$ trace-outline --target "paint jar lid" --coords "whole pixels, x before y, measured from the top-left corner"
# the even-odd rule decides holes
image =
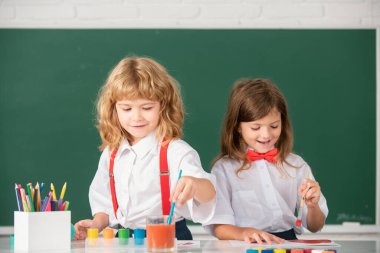
[[[103,238],[107,239],[111,239],[114,238],[114,232],[112,228],[105,228],[103,231]]]
[[[246,253],[261,253],[261,252],[263,248],[253,248],[252,249],[248,249],[247,248]]]
[[[98,238],[99,234],[99,232],[97,228],[89,228],[87,231],[87,237],[93,239],[94,239]]]
[[[118,232],[118,237],[121,239],[128,239],[129,237],[129,229],[122,228],[124,229],[119,229]]]
[[[286,249],[274,249],[274,253],[286,253]]]

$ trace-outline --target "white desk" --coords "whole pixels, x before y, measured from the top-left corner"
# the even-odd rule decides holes
[[[185,253],[186,252],[197,253],[195,252],[210,253],[228,253],[245,253],[248,247],[239,247],[233,246],[229,241],[211,240],[200,240],[200,247],[183,248],[179,248],[177,252]],[[378,240],[364,241],[335,241],[339,244],[343,247],[336,248],[338,253],[380,253],[380,237]],[[72,241],[71,251],[62,253],[115,253],[119,252],[128,253],[144,253],[148,251],[145,248],[135,249],[108,249],[99,249],[93,248],[86,250],[84,241]],[[18,251],[14,251],[10,246],[10,241],[9,236],[5,238],[0,238],[0,252],[3,253],[20,252]],[[61,252],[54,251],[54,253],[61,253]]]

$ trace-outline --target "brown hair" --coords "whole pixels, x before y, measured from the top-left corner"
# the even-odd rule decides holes
[[[100,90],[97,103],[97,125],[102,141],[101,150],[108,146],[111,149],[118,147],[124,138],[131,141],[131,135],[121,127],[117,115],[115,106],[117,101],[125,99],[135,99],[142,98],[160,102],[160,118],[156,132],[158,138],[174,139],[182,137],[182,130],[184,119],[184,110],[179,88],[177,81],[169,75],[165,68],[153,59],[141,57],[128,57],[121,60],[114,68],[111,72],[106,82]]]
[[[246,152],[247,145],[244,141],[239,131],[240,122],[249,122],[264,118],[274,107],[280,112],[282,129],[279,139],[275,145],[279,151],[277,163],[279,165],[284,162],[292,166],[285,159],[288,154],[292,151],[293,137],[291,126],[289,119],[287,106],[285,98],[277,86],[267,79],[250,79],[248,80],[240,80],[235,83],[231,92],[221,134],[221,152],[216,159],[215,162],[223,157],[244,161],[242,165],[237,172],[248,168],[249,161],[247,160],[245,150]]]

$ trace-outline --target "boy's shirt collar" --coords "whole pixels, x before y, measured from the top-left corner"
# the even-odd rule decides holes
[[[121,144],[119,150],[119,154],[120,154],[125,150],[132,151],[136,154],[137,158],[141,159],[145,157],[149,152],[153,154],[157,154],[158,152],[158,145],[159,143],[156,138],[156,133],[157,132],[153,131],[134,145],[132,147],[128,141],[129,140],[124,140]]]

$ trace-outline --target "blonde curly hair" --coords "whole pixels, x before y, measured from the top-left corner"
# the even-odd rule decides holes
[[[153,59],[144,57],[126,57],[119,62],[110,73],[106,82],[100,90],[97,103],[97,125],[102,141],[101,150],[103,150],[108,146],[111,150],[118,147],[124,139],[132,142],[132,136],[120,125],[115,106],[117,101],[128,99],[137,99],[142,98],[160,102],[160,119],[156,130],[157,140],[164,138],[168,140],[179,138],[183,135],[182,129],[184,120],[184,108],[178,83],[174,78],[169,75],[165,68]]]

